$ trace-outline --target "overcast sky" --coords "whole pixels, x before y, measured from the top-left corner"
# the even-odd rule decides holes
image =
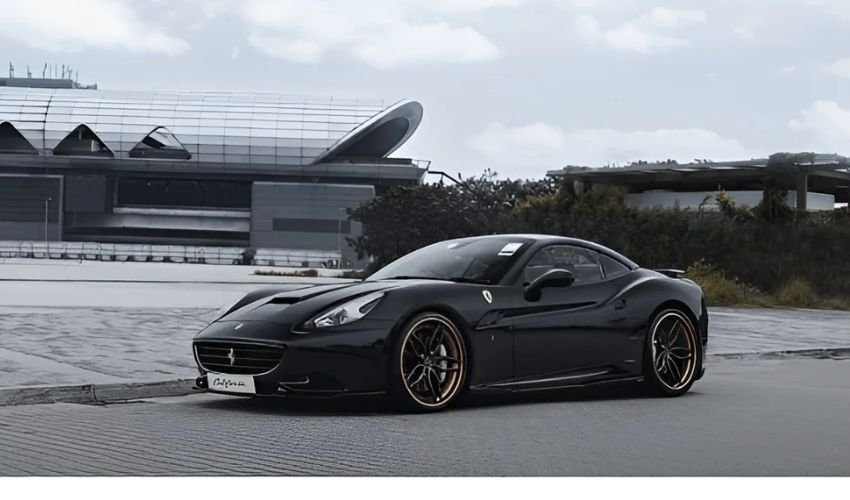
[[[15,63],[17,76],[25,74],[27,63],[38,77],[45,62],[69,64],[79,70],[81,83],[97,82],[102,89],[169,89],[271,91],[279,93],[383,98],[388,103],[405,97],[421,101],[426,112],[420,129],[396,155],[433,161],[432,169],[474,175],[489,167],[504,177],[540,177],[548,170],[568,164],[595,166],[639,160],[743,159],[783,151],[850,152],[850,0],[175,0],[0,0],[0,54]]]

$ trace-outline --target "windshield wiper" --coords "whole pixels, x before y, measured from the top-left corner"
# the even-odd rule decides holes
[[[488,280],[470,278],[460,277],[446,277],[424,276],[414,276],[402,275],[400,276],[395,276],[384,278],[385,279],[397,279],[401,280],[406,279],[416,279],[431,280],[450,281],[460,283],[486,284],[490,284]]]
[[[487,285],[491,284],[489,280],[475,278],[457,277],[444,278],[449,281],[460,283],[482,284]]]

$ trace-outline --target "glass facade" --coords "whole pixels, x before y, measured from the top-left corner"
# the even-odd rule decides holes
[[[267,94],[212,92],[137,92],[66,89],[5,88],[0,93],[0,123],[8,122],[43,155],[75,154],[96,146],[95,137],[102,146],[94,156],[106,155],[107,150],[117,159],[139,158],[158,159],[157,149],[165,158],[199,162],[265,165],[308,165],[322,161],[334,148],[344,151],[360,141],[360,135],[376,131],[364,144],[353,150],[360,156],[383,157],[404,142],[418,125],[421,115],[421,105],[413,101],[401,101],[387,107],[380,101],[356,99],[321,98]],[[178,150],[156,146],[163,138],[151,138],[157,130],[183,148]],[[68,142],[75,134],[78,138],[70,149]],[[393,126],[380,126],[389,121]]]

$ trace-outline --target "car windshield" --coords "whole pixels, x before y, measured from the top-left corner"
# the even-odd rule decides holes
[[[533,240],[513,237],[479,237],[445,241],[428,246],[413,252],[393,262],[371,276],[366,280],[399,279],[438,279],[454,281],[487,284],[495,284],[499,282],[518,258],[530,245]]]

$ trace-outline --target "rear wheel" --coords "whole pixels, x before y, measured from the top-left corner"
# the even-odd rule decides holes
[[[437,313],[423,313],[412,318],[404,327],[394,349],[389,384],[392,397],[404,409],[416,411],[436,411],[444,408],[457,398],[464,386],[468,365],[465,345],[459,329],[449,318]]]
[[[646,339],[644,366],[644,374],[647,384],[654,393],[666,396],[678,396],[687,392],[694,382],[700,354],[695,327],[688,316],[678,309],[667,309],[657,314],[651,324]]]

